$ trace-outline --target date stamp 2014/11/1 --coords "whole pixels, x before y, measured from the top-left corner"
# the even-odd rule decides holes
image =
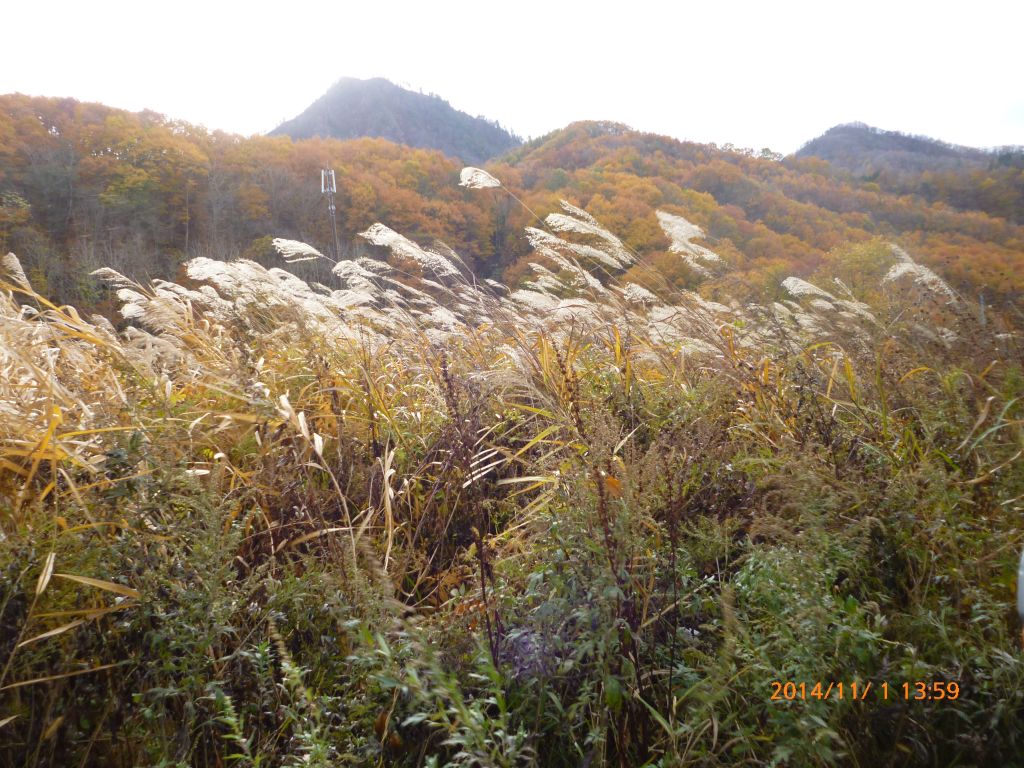
[[[818,700],[844,700],[863,701],[872,700],[887,701],[894,700],[941,701],[954,701],[960,697],[960,686],[958,682],[944,681],[919,681],[898,683],[863,681],[817,681],[813,682],[771,681],[771,701]]]

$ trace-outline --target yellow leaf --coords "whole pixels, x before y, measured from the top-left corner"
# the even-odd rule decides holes
[[[621,498],[623,492],[622,489],[622,482],[613,476],[608,476],[604,478],[605,485],[611,498]]]

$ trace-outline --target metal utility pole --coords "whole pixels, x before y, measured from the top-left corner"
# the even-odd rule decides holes
[[[340,244],[337,227],[335,202],[336,184],[335,173],[333,169],[322,169],[321,174],[321,193],[327,196],[328,204],[328,211],[332,225],[335,248],[335,260],[341,260]]]

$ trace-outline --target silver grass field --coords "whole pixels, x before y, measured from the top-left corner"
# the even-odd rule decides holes
[[[276,238],[280,267],[199,257],[186,262],[181,280],[139,284],[108,268],[96,273],[119,303],[121,323],[55,305],[34,291],[13,253],[0,264],[0,765],[453,765],[459,766],[1012,765],[1024,749],[1024,671],[1015,587],[1024,505],[1024,386],[1017,335],[999,318],[989,318],[900,246],[878,241],[836,250],[813,276],[783,278],[773,299],[756,305],[674,289],[586,211],[565,201],[524,233],[533,250],[529,276],[518,286],[478,280],[444,243],[419,244],[378,222],[361,234],[376,255],[334,263],[332,286],[304,281],[289,267],[327,258],[309,244]],[[772,698],[772,684],[829,682],[958,684],[956,700]],[[727,261],[702,244],[702,230],[679,215],[657,212],[673,254],[708,280],[729,274]],[[509,194],[490,173],[467,167],[461,183],[481,194]],[[841,275],[853,256],[872,278],[853,291]]]

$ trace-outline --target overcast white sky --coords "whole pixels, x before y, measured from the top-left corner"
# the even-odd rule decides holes
[[[608,3],[519,0],[328,2],[228,2],[184,0],[169,2],[78,0],[74,2],[4,3],[0,91],[75,98],[133,110],[147,108],[209,127],[246,134],[261,133],[298,114],[341,76],[385,77],[404,86],[440,94],[460,110],[494,119],[521,135],[535,137],[579,119],[607,119],[684,139],[790,152],[836,123],[854,121],[974,146],[1024,144],[1024,67],[1021,60],[1024,5],[1020,0],[976,0],[956,3],[861,0],[854,2],[764,2],[620,0]]]

